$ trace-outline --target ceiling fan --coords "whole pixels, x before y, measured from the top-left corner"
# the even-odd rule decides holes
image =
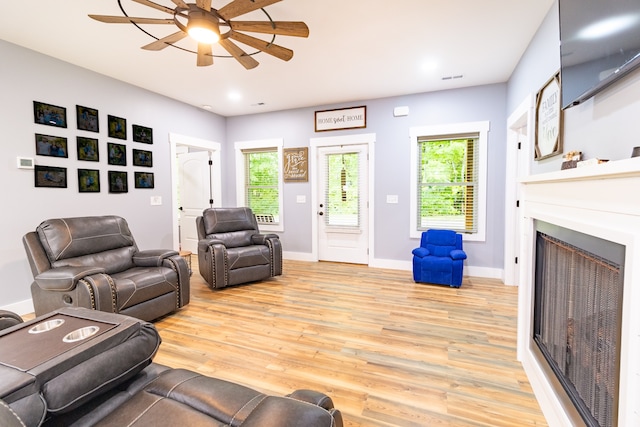
[[[304,22],[284,21],[273,21],[264,8],[282,0],[232,0],[218,10],[211,7],[211,0],[196,0],[196,3],[187,3],[183,0],[171,0],[176,7],[172,8],[147,0],[131,0],[138,3],[172,15],[172,18],[149,18],[128,16],[122,7],[121,0],[117,0],[125,16],[114,16],[90,14],[89,17],[104,23],[132,23],[157,40],[142,47],[147,50],[158,51],[175,44],[189,35],[197,41],[197,66],[208,66],[213,64],[214,58],[212,45],[217,43],[242,65],[247,69],[252,69],[259,65],[258,61],[252,56],[256,53],[264,52],[284,61],[290,60],[293,56],[293,51],[273,43],[276,35],[300,37],[308,37],[310,31]],[[175,25],[180,30],[160,39],[141,29],[138,24]],[[233,19],[259,9],[269,18],[264,21],[237,21]],[[266,41],[244,33],[250,32],[271,35],[271,41]],[[249,54],[234,42],[242,43],[257,50],[256,52]],[[222,27],[226,32],[221,31]]]

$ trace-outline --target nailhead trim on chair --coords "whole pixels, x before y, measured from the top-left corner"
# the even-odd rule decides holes
[[[175,271],[178,276],[178,282],[177,282],[175,287],[176,291],[176,309],[180,308],[180,282],[179,271],[177,266],[175,262],[172,258],[167,258],[167,260],[171,262],[170,263],[171,268]]]
[[[266,239],[265,241],[269,249],[270,259],[270,276],[273,277],[275,276],[274,262],[274,258],[273,253],[274,255],[274,250],[273,245],[270,239]]]
[[[79,282],[84,284],[86,287],[89,293],[91,302],[91,308],[96,311],[96,307],[95,294],[93,288],[86,280],[80,278]]]
[[[106,278],[110,286],[110,288],[112,299],[112,310],[115,314],[119,312],[117,305],[117,295],[115,287],[115,284],[113,280],[109,275],[102,273]]]

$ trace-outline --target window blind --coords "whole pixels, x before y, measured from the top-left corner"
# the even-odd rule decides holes
[[[272,149],[243,150],[245,165],[245,199],[246,206],[250,207],[255,215],[258,223],[279,224],[279,182],[278,155],[277,149]]]
[[[458,134],[433,137],[418,137],[418,181],[417,226],[418,230],[425,230],[431,228],[451,229],[463,233],[476,233],[478,228],[477,209],[478,204],[477,195],[479,162],[478,149],[479,134]]]
[[[326,184],[324,197],[325,209],[324,221],[327,226],[343,226],[359,227],[361,210],[360,203],[360,156],[358,152],[351,153],[327,154],[326,158],[324,175]]]

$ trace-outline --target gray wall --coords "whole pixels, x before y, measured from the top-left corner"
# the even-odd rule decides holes
[[[469,256],[469,265],[491,269],[501,269],[503,260],[504,218],[504,178],[506,123],[506,83],[477,87],[355,102],[350,104],[328,105],[311,108],[227,118],[227,141],[231,149],[233,142],[283,137],[285,148],[309,146],[310,138],[366,133],[376,133],[374,187],[375,191],[374,222],[375,259],[409,262],[411,250],[417,246],[417,240],[409,238],[410,198],[410,184],[409,180],[410,160],[409,128],[415,126],[480,121],[490,121],[488,152],[487,238],[485,242],[465,242],[465,248]],[[316,218],[315,211],[310,204],[312,189],[309,183],[284,183],[285,232],[279,234],[287,251],[311,253],[311,224]],[[367,129],[314,133],[314,110],[367,105]],[[231,205],[235,203],[235,175],[227,170],[224,203]],[[410,114],[405,117],[393,117],[393,109],[398,106],[409,106]],[[234,168],[234,154],[230,148],[225,154],[226,164]],[[386,204],[386,195],[399,195],[399,204]],[[306,195],[308,203],[303,204],[296,203],[296,195]]]
[[[225,135],[225,118],[213,114],[37,53],[0,40],[0,55],[2,62],[0,69],[0,130],[1,158],[0,177],[3,206],[0,212],[1,235],[0,244],[0,307],[30,299],[29,287],[32,278],[21,239],[26,232],[31,231],[43,220],[54,217],[113,214],[120,215],[127,219],[140,248],[169,248],[173,246],[172,229],[170,166],[168,134],[172,132],[222,142]],[[109,166],[107,162],[106,143],[123,141],[107,138],[107,114],[126,118],[128,127],[127,153],[128,167]],[[17,156],[35,158],[35,164],[66,167],[68,174],[68,188],[34,188],[33,170],[16,169]],[[132,166],[131,147],[153,151],[153,167],[151,171],[155,173],[155,189],[133,189],[133,170],[146,170]],[[33,100],[67,107],[67,129],[33,123]],[[35,155],[35,133],[68,137],[69,158],[57,158]],[[99,109],[100,134],[76,130],[75,104]],[[99,138],[100,162],[77,161],[76,135]],[[101,174],[101,193],[78,193],[77,168],[99,169]],[[127,170],[129,175],[129,192],[125,194],[108,194],[107,170]],[[150,145],[132,142],[131,123],[153,128],[154,144]],[[150,206],[151,195],[162,197],[163,205]]]
[[[564,111],[564,124],[563,145],[564,153],[575,150],[582,151],[583,159],[598,158],[613,161],[628,158],[634,146],[640,145],[640,138],[635,136],[640,109],[640,69],[631,74],[584,103]],[[535,94],[560,67],[559,24],[558,4],[556,0],[520,61],[508,83],[507,111],[511,112],[522,102],[529,93]],[[559,155],[542,161],[531,160],[531,172],[535,174],[560,170],[563,156]]]

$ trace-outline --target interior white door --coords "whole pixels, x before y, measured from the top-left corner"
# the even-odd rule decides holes
[[[212,174],[210,162],[210,153],[206,150],[181,154],[177,155],[179,179],[179,204],[180,214],[179,218],[180,234],[180,245],[181,249],[197,253],[198,238],[196,228],[196,217],[201,215],[204,209],[211,207],[214,202],[212,192]]]
[[[368,238],[369,234],[368,225],[368,187],[368,145],[325,146],[318,149],[318,196],[317,216],[318,222],[318,260],[363,264],[368,264]]]

